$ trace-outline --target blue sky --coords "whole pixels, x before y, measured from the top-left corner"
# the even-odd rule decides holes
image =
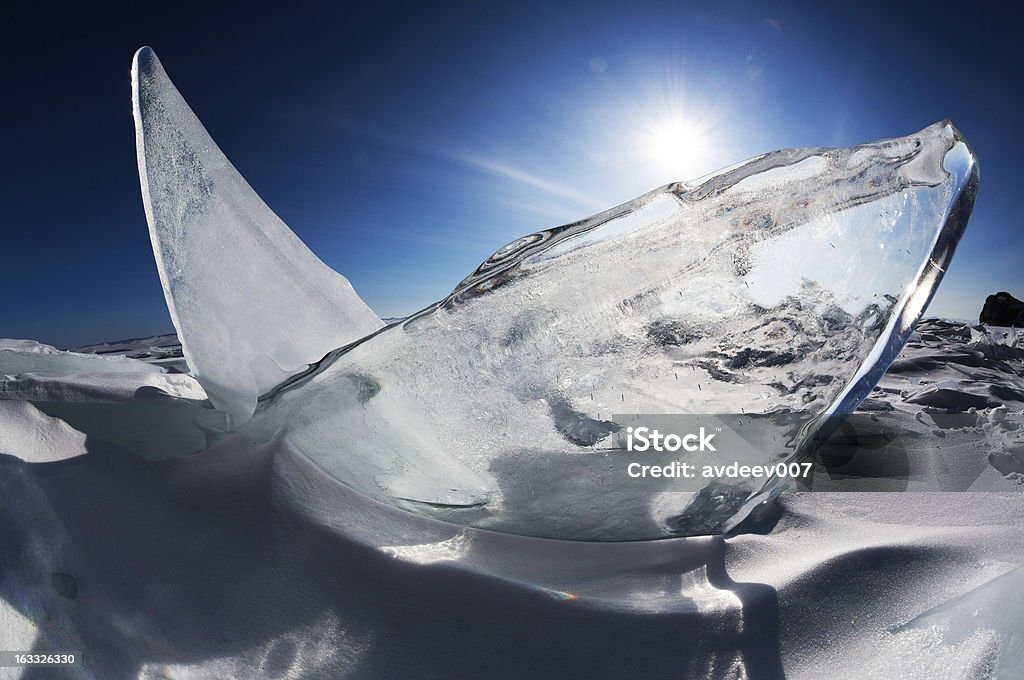
[[[64,15],[42,6],[9,10],[0,71],[8,104],[0,108],[4,145],[0,337],[27,337],[65,346],[171,330],[152,256],[138,186],[130,101],[130,62],[135,48],[148,43],[218,143],[264,199],[326,263],[344,274],[380,316],[403,316],[443,296],[492,251],[520,235],[581,218],[673,180],[691,178],[762,152],[789,146],[841,146],[910,133],[949,116],[971,141],[981,161],[982,184],[971,225],[929,314],[975,319],[987,294],[1002,290],[1024,296],[1024,239],[1013,203],[1021,177],[1020,21],[984,4],[847,3],[826,9],[821,3],[520,3],[304,5],[299,9],[229,11],[213,4],[97,9]],[[665,140],[675,140],[682,152],[665,154]]]

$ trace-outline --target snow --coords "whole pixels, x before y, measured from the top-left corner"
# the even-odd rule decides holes
[[[202,456],[162,451],[153,444],[186,429],[169,417],[185,404],[201,409],[186,375],[128,372],[10,380],[0,404],[0,453],[0,521],[0,648],[83,651],[84,667],[66,677],[219,678],[331,677],[364,679],[406,677],[509,678],[620,677],[965,679],[1014,678],[1020,666],[1020,565],[1024,563],[1024,486],[996,463],[1019,454],[1023,359],[1013,351],[1015,331],[930,319],[922,322],[861,415],[902,444],[908,460],[903,493],[857,493],[862,477],[815,477],[815,492],[787,493],[757,511],[730,536],[615,543],[573,542],[525,537],[454,526],[377,502],[336,481],[283,437],[262,444],[225,432],[199,444]],[[102,427],[96,411],[73,414],[79,428],[40,411],[62,407],[123,408],[129,395],[167,380],[181,381],[179,395],[150,393],[152,411],[131,452],[104,437],[127,438],[139,415],[123,413]],[[956,399],[941,410],[907,398],[934,383],[969,394],[1003,395],[999,406],[980,410]],[[73,599],[55,589],[54,574],[67,574],[77,586]],[[59,365],[67,359],[56,350],[45,351]],[[22,678],[21,671],[6,668],[0,677]],[[940,489],[968,488],[984,493],[948,493]],[[858,454],[874,461],[869,441]],[[93,361],[118,362],[113,354]]]
[[[103,357],[90,354],[62,351],[51,346],[29,340],[0,339],[0,379],[10,380],[21,374],[30,374],[40,377],[61,377],[79,373],[145,373],[150,374],[161,373],[162,369],[151,364],[122,356],[109,356]]]
[[[1024,597],[1024,567],[1017,567],[971,591],[922,614],[908,623],[902,630],[922,629],[940,633],[943,644],[953,646],[980,638],[985,644],[980,660],[987,665],[993,676],[1010,677],[1021,672],[1024,667],[1024,619],[1019,608],[1005,604],[1021,602]]]
[[[16,456],[22,460],[34,463],[61,460],[86,453],[85,435],[69,426],[65,421],[45,415],[28,401],[0,399],[0,453]]]
[[[153,465],[104,449],[47,467],[2,460],[0,489],[9,500],[0,511],[5,536],[39,536],[48,551],[4,550],[0,595],[36,627],[35,649],[85,649],[86,677],[276,678],[285,677],[393,678],[398,677],[688,677],[985,678],[995,651],[1024,624],[1016,607],[983,607],[981,616],[957,616],[955,636],[931,630],[946,620],[921,614],[953,608],[987,586],[1006,594],[1000,580],[1022,562],[1024,535],[1019,530],[1024,494],[861,493],[786,493],[777,514],[738,536],[623,543],[561,542],[454,527],[373,502],[336,483],[284,442],[256,448],[238,438],[203,454]],[[76,599],[61,598],[49,584],[52,570],[71,574],[80,586]],[[5,646],[25,639],[24,626],[0,631]]]
[[[151,356],[145,361],[114,353],[100,355],[65,351],[27,341],[0,341],[0,364],[9,370],[0,376],[0,422],[5,428],[0,434],[0,451],[34,461],[54,456],[61,458],[87,451],[86,442],[96,438],[152,458],[181,455],[203,451],[222,433],[229,429],[226,415],[210,406],[205,392],[196,380],[189,375],[164,372],[165,355]],[[73,440],[58,445],[52,436],[63,442],[64,429],[76,433]],[[134,353],[130,346],[122,346],[125,354]]]
[[[90,401],[116,402],[127,401],[150,392],[158,392],[181,399],[206,400],[206,394],[196,380],[187,375],[129,371],[109,372],[105,370],[75,373],[58,376],[46,375],[60,369],[51,370],[44,368],[38,373],[21,373],[12,378],[0,380],[0,398],[39,401],[85,402]],[[106,370],[109,366],[96,366]]]
[[[105,342],[74,348],[76,352],[104,355],[119,355],[142,360],[162,367],[172,372],[183,373],[188,373],[189,369],[183,355],[181,344],[175,333],[140,338],[135,338],[112,342]]]

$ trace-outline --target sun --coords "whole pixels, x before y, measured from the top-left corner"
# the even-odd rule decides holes
[[[680,119],[670,119],[651,128],[648,138],[647,156],[654,163],[659,174],[669,175],[674,180],[692,179],[707,172],[710,158],[714,146],[709,134],[697,124]]]

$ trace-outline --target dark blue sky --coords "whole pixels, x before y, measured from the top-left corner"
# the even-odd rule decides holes
[[[515,3],[506,5],[367,3],[282,9],[220,9],[214,4],[147,3],[110,9],[87,6],[72,15],[41,3],[6,10],[2,32],[3,136],[0,337],[28,337],[63,346],[171,330],[151,252],[138,186],[130,96],[130,62],[136,48],[148,43],[215,139],[263,198],[325,262],[346,276],[381,316],[405,315],[441,297],[491,252],[519,235],[585,217],[671,180],[693,177],[759,153],[786,146],[840,146],[909,133],[948,116],[970,139],[982,163],[982,184],[972,223],[930,313],[975,318],[987,294],[1001,289],[1024,295],[1024,241],[1016,202],[1022,177],[1020,18],[984,2],[943,7],[935,3],[721,3]],[[654,147],[671,136],[687,135],[698,153],[668,159]]]

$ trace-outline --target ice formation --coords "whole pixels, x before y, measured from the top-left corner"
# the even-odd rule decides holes
[[[323,357],[327,352],[377,330],[384,325],[356,294],[347,280],[323,264],[260,198],[226,158],[173,85],[152,50],[144,47],[136,53],[133,65],[133,98],[139,171],[150,234],[165,297],[190,368],[217,407],[231,415],[237,425],[250,417],[258,396],[295,371]]]
[[[629,540],[727,531],[780,483],[778,479],[711,483],[699,492],[657,494],[648,486],[633,485],[615,467],[612,414],[746,414],[759,419],[763,440],[750,464],[796,460],[804,443],[828,416],[854,411],[903,346],[943,274],[972,208],[978,176],[975,158],[958,131],[946,121],[909,136],[846,149],[807,148],[773,152],[695,182],[672,184],[588,219],[521,238],[496,252],[444,300],[359,344],[335,351],[313,369],[269,393],[245,432],[259,439],[285,432],[287,440],[337,479],[381,501],[449,521],[514,533],[586,540]]]
[[[62,351],[50,346],[27,340],[0,340],[0,411],[7,410],[8,416],[0,415],[0,453],[12,453],[32,459],[62,454],[61,448],[48,445],[56,422],[74,429],[83,436],[83,442],[73,442],[76,453],[85,453],[84,437],[96,438],[150,458],[160,458],[195,453],[206,449],[218,434],[228,429],[226,414],[210,407],[206,394],[196,380],[185,374],[168,372],[163,357],[150,355],[146,361],[117,354],[104,354]],[[39,436],[32,447],[15,422],[19,418],[30,422],[26,431],[37,428]],[[16,404],[25,404],[23,411]]]
[[[385,330],[344,279],[325,268],[260,200],[215,146],[147,48],[137,54],[134,73],[140,171],[153,242],[168,302],[189,364],[216,406],[243,423],[244,437],[296,448],[335,479],[378,501],[458,524],[528,535],[585,540],[628,540],[726,532],[783,480],[714,480],[695,492],[633,484],[621,473],[615,441],[622,414],[741,414],[757,422],[761,436],[741,462],[760,465],[800,460],[805,444],[830,416],[854,411],[901,350],[943,274],[970,214],[978,180],[977,161],[959,132],[946,120],[909,136],[843,149],[807,148],[771,152],[696,181],[674,183],[582,221],[522,237],[496,252],[442,301]]]
[[[59,350],[52,346],[28,340],[0,339],[0,382],[14,380],[17,375],[28,374],[38,377],[53,378],[79,374],[112,373],[161,373],[161,369],[149,363],[121,356],[107,356]]]

